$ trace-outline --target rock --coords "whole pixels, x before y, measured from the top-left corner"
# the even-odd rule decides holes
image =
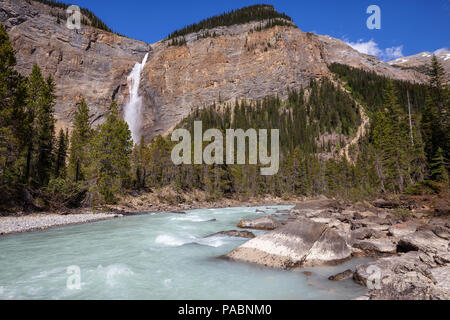
[[[320,200],[315,200],[305,201],[297,204],[290,212],[291,215],[299,216],[304,217],[316,217],[325,210],[332,210],[330,211],[336,210],[340,207],[337,201],[325,199]],[[327,213],[325,216],[329,216]]]
[[[288,224],[273,231],[268,232],[253,239],[245,243],[224,256],[233,260],[254,263],[276,268],[289,269],[301,266],[312,266],[337,263],[351,258],[351,252],[346,243],[336,232],[328,228],[323,224],[314,222],[304,218],[300,218],[295,221]]]
[[[276,213],[283,214],[290,213],[290,210],[276,210]]]
[[[351,278],[353,277],[353,271],[349,269],[345,271],[337,274],[333,276],[330,276],[328,279],[332,281],[339,281]]]
[[[205,236],[205,238],[216,236],[228,236],[232,237],[251,238],[255,238],[255,236],[252,232],[246,231],[228,230],[230,231],[223,231],[212,234]]]
[[[281,226],[283,224],[282,223],[271,216],[267,216],[269,217],[263,217],[252,220],[245,219],[240,221],[237,225],[237,227],[245,229],[267,230],[273,230]]]
[[[447,227],[436,225],[424,225],[417,229],[420,231],[425,230],[429,230],[433,232],[434,234],[440,238],[447,240],[450,240],[450,229],[447,228]]]
[[[450,266],[443,266],[445,267],[434,268],[430,270],[433,276],[436,281],[436,286],[441,289],[445,291],[446,293],[450,295]]]
[[[183,214],[183,215],[187,213],[185,211],[177,210],[173,210],[175,211],[171,211],[170,213],[177,214]]]
[[[448,300],[450,297],[446,291],[435,285],[431,279],[419,272],[413,271],[403,274],[397,274],[391,275],[383,279],[381,287],[379,290],[374,290],[370,292],[370,299],[373,300]]]
[[[383,199],[378,199],[372,203],[375,207],[380,208],[388,209],[392,209],[400,207],[400,203],[392,201],[388,201]]]
[[[258,213],[265,213],[265,211],[258,209],[257,208],[255,212]]]
[[[218,220],[216,219],[212,219],[207,221],[205,222],[215,222]]]
[[[430,270],[430,266],[420,260],[420,252],[409,252],[402,255],[383,258],[377,260],[369,263],[357,266],[353,277],[355,281],[368,287],[370,299],[374,299],[397,300],[401,299],[408,300],[444,299],[449,299],[448,295],[443,289],[436,285],[437,281]]]
[[[350,236],[353,241],[359,240],[363,240],[367,239],[372,238],[372,237],[377,238],[381,237],[381,234],[378,232],[370,228],[364,227],[354,230],[353,229],[350,233]]]
[[[356,241],[353,245],[353,247],[363,250],[365,253],[370,254],[391,254],[396,253],[397,249],[397,245],[390,240],[385,238],[382,239],[376,239],[364,240]]]
[[[405,236],[400,239],[398,243],[397,248],[398,252],[403,252],[416,251],[420,250],[426,252],[430,252],[435,253],[439,251],[448,251],[449,242],[435,235],[432,231],[428,230],[422,230]]]
[[[393,236],[397,238],[401,238],[402,237],[411,234],[415,232],[419,224],[410,222],[404,222],[406,223],[402,223],[391,226],[389,229],[388,235]]]

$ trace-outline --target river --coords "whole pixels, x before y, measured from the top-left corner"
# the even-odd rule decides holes
[[[163,213],[144,214],[118,219],[64,227],[37,232],[0,237],[0,299],[196,299],[352,299],[365,293],[364,288],[349,280],[333,282],[326,279],[330,276],[362,262],[353,260],[339,266],[314,268],[294,271],[281,271],[218,258],[243,243],[246,239],[221,236],[202,238],[209,234],[226,230],[234,230],[239,219],[256,217],[275,213],[275,209],[291,209],[287,206],[274,207],[210,209],[188,211],[186,215]],[[248,230],[258,234],[263,231]],[[261,214],[257,209],[266,211]],[[79,278],[80,287],[76,285]]]

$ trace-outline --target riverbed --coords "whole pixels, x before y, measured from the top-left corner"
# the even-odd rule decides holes
[[[236,229],[238,220],[274,214],[278,210],[289,210],[290,206],[267,207],[211,209],[191,210],[187,214],[161,213],[142,214],[123,218],[69,226],[37,232],[11,235],[0,238],[0,299],[276,299],[351,299],[365,294],[365,288],[356,284],[350,279],[339,282],[328,281],[329,276],[362,263],[361,259],[349,261],[339,266],[302,269],[294,271],[284,271],[225,260],[220,257],[248,240],[224,236],[204,237],[215,232]],[[249,230],[257,235],[264,231]]]

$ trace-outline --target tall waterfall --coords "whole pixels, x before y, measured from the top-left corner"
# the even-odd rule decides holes
[[[124,112],[124,116],[125,120],[128,124],[131,132],[134,143],[139,143],[140,139],[141,123],[141,117],[142,97],[139,96],[138,91],[140,85],[140,81],[141,73],[147,61],[148,57],[148,52],[143,59],[142,63],[136,63],[130,74],[127,78],[128,85],[129,89],[129,101],[125,107]]]

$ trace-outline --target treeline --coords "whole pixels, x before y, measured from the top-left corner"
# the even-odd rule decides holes
[[[90,26],[109,32],[113,33],[115,32],[111,29],[99,18],[91,11],[88,9],[79,7],[81,12],[84,17],[82,17],[82,24]],[[30,4],[34,1],[42,3],[51,7],[66,10],[70,5],[59,1],[53,0],[27,0]],[[58,16],[58,19],[62,19],[63,17]]]
[[[277,12],[272,5],[258,4],[259,5],[254,5],[235,10],[215,16],[209,18],[175,31],[168,35],[168,40],[184,36],[188,34],[198,32],[202,30],[211,29],[221,26],[228,26],[240,24],[243,24],[254,21],[260,21],[268,19],[274,19],[279,18],[292,21],[290,17],[283,13]]]

